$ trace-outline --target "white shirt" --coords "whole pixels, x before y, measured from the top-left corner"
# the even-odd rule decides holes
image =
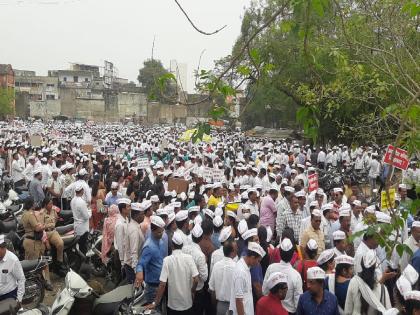
[[[57,194],[61,194],[62,185],[58,177],[57,180],[54,180],[54,178],[49,178],[47,182],[47,188],[51,188],[53,185],[54,183],[54,187],[53,191]]]
[[[64,196],[68,196],[72,199],[75,195],[74,187],[76,186],[76,183],[80,183],[83,187],[83,199],[86,203],[90,205],[91,201],[91,190],[86,181],[82,180],[77,180],[66,187],[63,194]]]
[[[236,262],[232,258],[228,257],[223,257],[222,260],[218,261],[214,266],[210,276],[209,285],[209,289],[215,292],[216,297],[217,301],[228,302],[230,301],[231,290],[233,273],[236,266]]]
[[[31,181],[33,178],[33,173],[35,169],[34,165],[33,165],[30,163],[28,163],[22,174],[25,178],[27,182]]]
[[[236,264],[233,274],[232,278],[232,282],[230,298],[229,310],[233,312],[232,315],[237,315],[238,313],[236,307],[236,299],[241,298],[243,303],[245,315],[254,315],[253,297],[252,292],[252,287],[250,269],[242,257]]]
[[[325,152],[321,151],[318,153],[317,162],[318,163],[325,163],[326,157],[326,156]]]
[[[14,184],[15,183],[23,179],[24,179],[23,173],[24,169],[21,165],[18,160],[13,160],[11,167],[11,173]]]
[[[124,259],[124,264],[128,265],[134,269],[136,268],[140,252],[141,252],[145,239],[140,227],[140,225],[135,220],[131,220],[128,224],[125,242]]]
[[[182,252],[179,250],[174,250],[171,255],[164,258],[161,274],[159,280],[162,282],[168,283],[168,307],[176,311],[182,311],[190,309],[193,303],[191,295],[192,279],[198,275],[198,271],[191,256]]]
[[[369,171],[369,177],[372,178],[376,178],[380,173],[380,164],[376,159],[372,159],[369,166],[370,166]]]
[[[285,309],[290,313],[295,313],[296,311],[300,295],[303,293],[302,286],[302,280],[301,276],[298,271],[293,268],[290,263],[285,263],[284,261],[280,261],[280,263],[276,263],[269,265],[266,272],[262,288],[263,294],[266,295],[269,293],[269,289],[267,287],[267,281],[270,275],[275,272],[280,272],[284,273],[287,277],[288,289],[286,296],[282,303]]]
[[[405,250],[400,260],[400,269],[403,270],[406,268],[410,261],[412,257],[413,256],[409,255]],[[403,243],[406,245],[411,249],[414,254],[418,248],[418,244],[417,242],[412,235]]]
[[[212,270],[213,270],[215,264],[220,261],[224,258],[223,247],[222,245],[220,248],[214,251],[213,252],[211,256],[210,269],[210,275],[212,274]]]
[[[121,262],[124,262],[125,243],[129,221],[128,218],[124,218],[120,213],[116,222],[115,228],[114,239],[114,246],[116,250],[118,250],[119,257]]]
[[[201,290],[204,286],[204,282],[207,280],[208,276],[208,269],[205,256],[201,250],[200,246],[193,242],[191,244],[184,246],[186,245],[183,246],[182,251],[184,253],[192,256],[193,259],[199,273],[199,277],[198,284],[196,290],[197,291]]]
[[[17,300],[21,302],[25,291],[25,276],[20,262],[16,255],[6,249],[6,253],[2,260],[0,260],[0,270],[2,271],[0,274],[0,295],[3,295],[9,293],[17,288]]]
[[[84,233],[89,232],[89,218],[91,217],[91,213],[89,211],[85,201],[80,197],[79,196],[75,196],[71,201],[70,205],[73,214],[74,222],[74,227],[75,235],[78,236],[82,236]]]

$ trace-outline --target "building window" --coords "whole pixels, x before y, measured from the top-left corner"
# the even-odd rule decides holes
[[[63,80],[65,82],[67,82],[67,77],[64,77]]]
[[[78,82],[78,76],[74,76],[73,80],[74,82]]]
[[[89,82],[89,79],[87,78],[85,78],[85,82]]]
[[[48,95],[47,93],[46,98],[48,100],[55,100],[55,95]]]
[[[52,84],[47,84],[47,87],[54,87],[56,85]]]

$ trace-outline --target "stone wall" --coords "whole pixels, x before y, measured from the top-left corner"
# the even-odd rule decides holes
[[[48,119],[52,119],[53,117],[58,116],[61,114],[61,104],[60,100],[46,100],[44,101],[29,101],[30,116],[33,117],[37,116],[40,117]]]

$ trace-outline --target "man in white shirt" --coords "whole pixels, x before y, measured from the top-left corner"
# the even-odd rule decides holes
[[[35,169],[35,156],[30,156],[28,160],[29,162],[26,166],[22,174],[25,178],[26,182],[28,183],[32,180],[33,176],[33,173]]]
[[[75,194],[75,188],[77,185],[81,185],[83,189],[83,193],[82,197],[88,206],[91,202],[91,190],[85,179],[85,178],[88,174],[88,173],[85,169],[81,169],[78,174],[78,180],[68,185],[64,190],[64,195],[73,198]]]
[[[238,248],[235,240],[226,240],[223,245],[223,252],[224,256],[222,260],[219,261],[215,264],[211,273],[209,284],[209,288],[212,298],[212,303],[216,309],[216,315],[225,315],[229,308],[231,290],[233,273],[236,266],[236,263],[234,259],[237,255]]]
[[[294,253],[294,249],[290,239],[286,238],[281,242],[281,259],[280,263],[274,263],[270,265],[267,270],[265,275],[262,289],[264,295],[268,295],[269,291],[267,287],[267,283],[268,279],[272,273],[276,272],[280,272],[284,273],[287,277],[288,289],[286,296],[282,303],[285,309],[290,313],[295,313],[296,311],[300,295],[303,293],[302,286],[302,279],[300,273],[294,269],[290,262],[292,258]]]
[[[251,279],[250,268],[256,266],[266,254],[260,245],[254,242],[249,242],[248,247],[247,254],[238,261],[234,270],[232,279],[229,309],[232,315],[254,315],[254,310]]]
[[[19,161],[19,155],[18,153],[14,153],[13,156],[13,160],[11,166],[11,175],[14,183],[16,187],[19,187],[24,185],[25,183],[25,179],[23,174],[24,168]]]
[[[74,230],[76,236],[80,237],[79,241],[79,245],[80,249],[83,253],[87,253],[87,240],[89,233],[89,220],[91,216],[91,212],[87,206],[86,201],[82,198],[84,193],[84,187],[79,183],[74,186],[74,191],[76,195],[72,199],[70,204],[73,215],[74,221]]]
[[[124,270],[126,278],[128,283],[134,283],[135,277],[135,270],[138,262],[139,254],[143,246],[145,238],[141,230],[140,225],[143,221],[145,216],[145,210],[140,203],[131,203],[131,219],[127,226],[127,230],[125,242],[124,255]]]
[[[320,147],[320,150],[318,154],[317,161],[318,166],[320,169],[324,169],[325,167],[326,158],[326,154],[322,149],[322,147]]]
[[[6,249],[5,235],[0,235],[0,269],[2,272],[0,278],[0,301],[7,299],[15,299],[18,303],[18,307],[22,301],[23,296],[25,292],[25,278],[23,270],[20,262],[16,255]]]
[[[376,181],[380,173],[381,166],[378,160],[378,156],[376,153],[372,153],[372,158],[369,165],[369,173],[368,175],[371,188],[371,190],[372,192],[375,188],[376,190]]]
[[[126,245],[126,241],[128,225],[130,220],[129,216],[130,214],[130,210],[131,200],[127,198],[120,198],[117,203],[120,213],[118,216],[115,226],[114,241],[114,246],[118,254],[119,260],[122,266],[124,262],[124,256]]]
[[[191,232],[192,238],[192,243],[183,246],[182,252],[186,254],[191,255],[197,268],[199,274],[198,277],[198,282],[194,299],[193,304],[193,308],[192,310],[193,314],[202,314],[204,310],[206,293],[203,289],[208,277],[208,267],[206,262],[206,258],[199,245],[200,241],[202,240],[203,234],[203,230],[199,224],[196,224]],[[183,238],[185,237],[181,234],[180,234]]]
[[[193,300],[198,282],[198,271],[194,262],[191,256],[182,252],[183,239],[179,232],[175,232],[172,238],[173,250],[171,255],[164,258],[163,263],[162,270],[159,278],[160,282],[155,299],[152,304],[145,307],[151,309],[160,304],[162,298],[165,292],[166,285],[168,285],[168,303],[167,301],[168,310],[167,311],[168,315],[175,314],[192,314]]]
[[[62,207],[61,202],[61,196],[63,191],[61,182],[58,177],[58,170],[59,169],[56,168],[52,169],[52,174],[51,178],[48,179],[47,184],[47,191],[51,194],[54,205],[61,208]]]

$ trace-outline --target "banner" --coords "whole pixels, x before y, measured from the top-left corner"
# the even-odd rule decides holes
[[[318,184],[318,174],[316,173],[308,176],[308,184],[309,192],[311,192],[318,189],[319,185]]]
[[[390,209],[395,207],[395,199],[396,193],[395,188],[391,188],[393,189],[389,189],[389,195],[390,199],[388,201],[388,195],[387,197],[386,191],[382,191],[381,194],[381,210],[385,210]]]
[[[407,151],[399,148],[396,148],[395,154],[393,159],[391,161],[391,157],[395,146],[389,145],[388,146],[386,153],[384,157],[384,163],[386,163],[402,170],[407,170],[407,169],[409,165],[409,160]]]

